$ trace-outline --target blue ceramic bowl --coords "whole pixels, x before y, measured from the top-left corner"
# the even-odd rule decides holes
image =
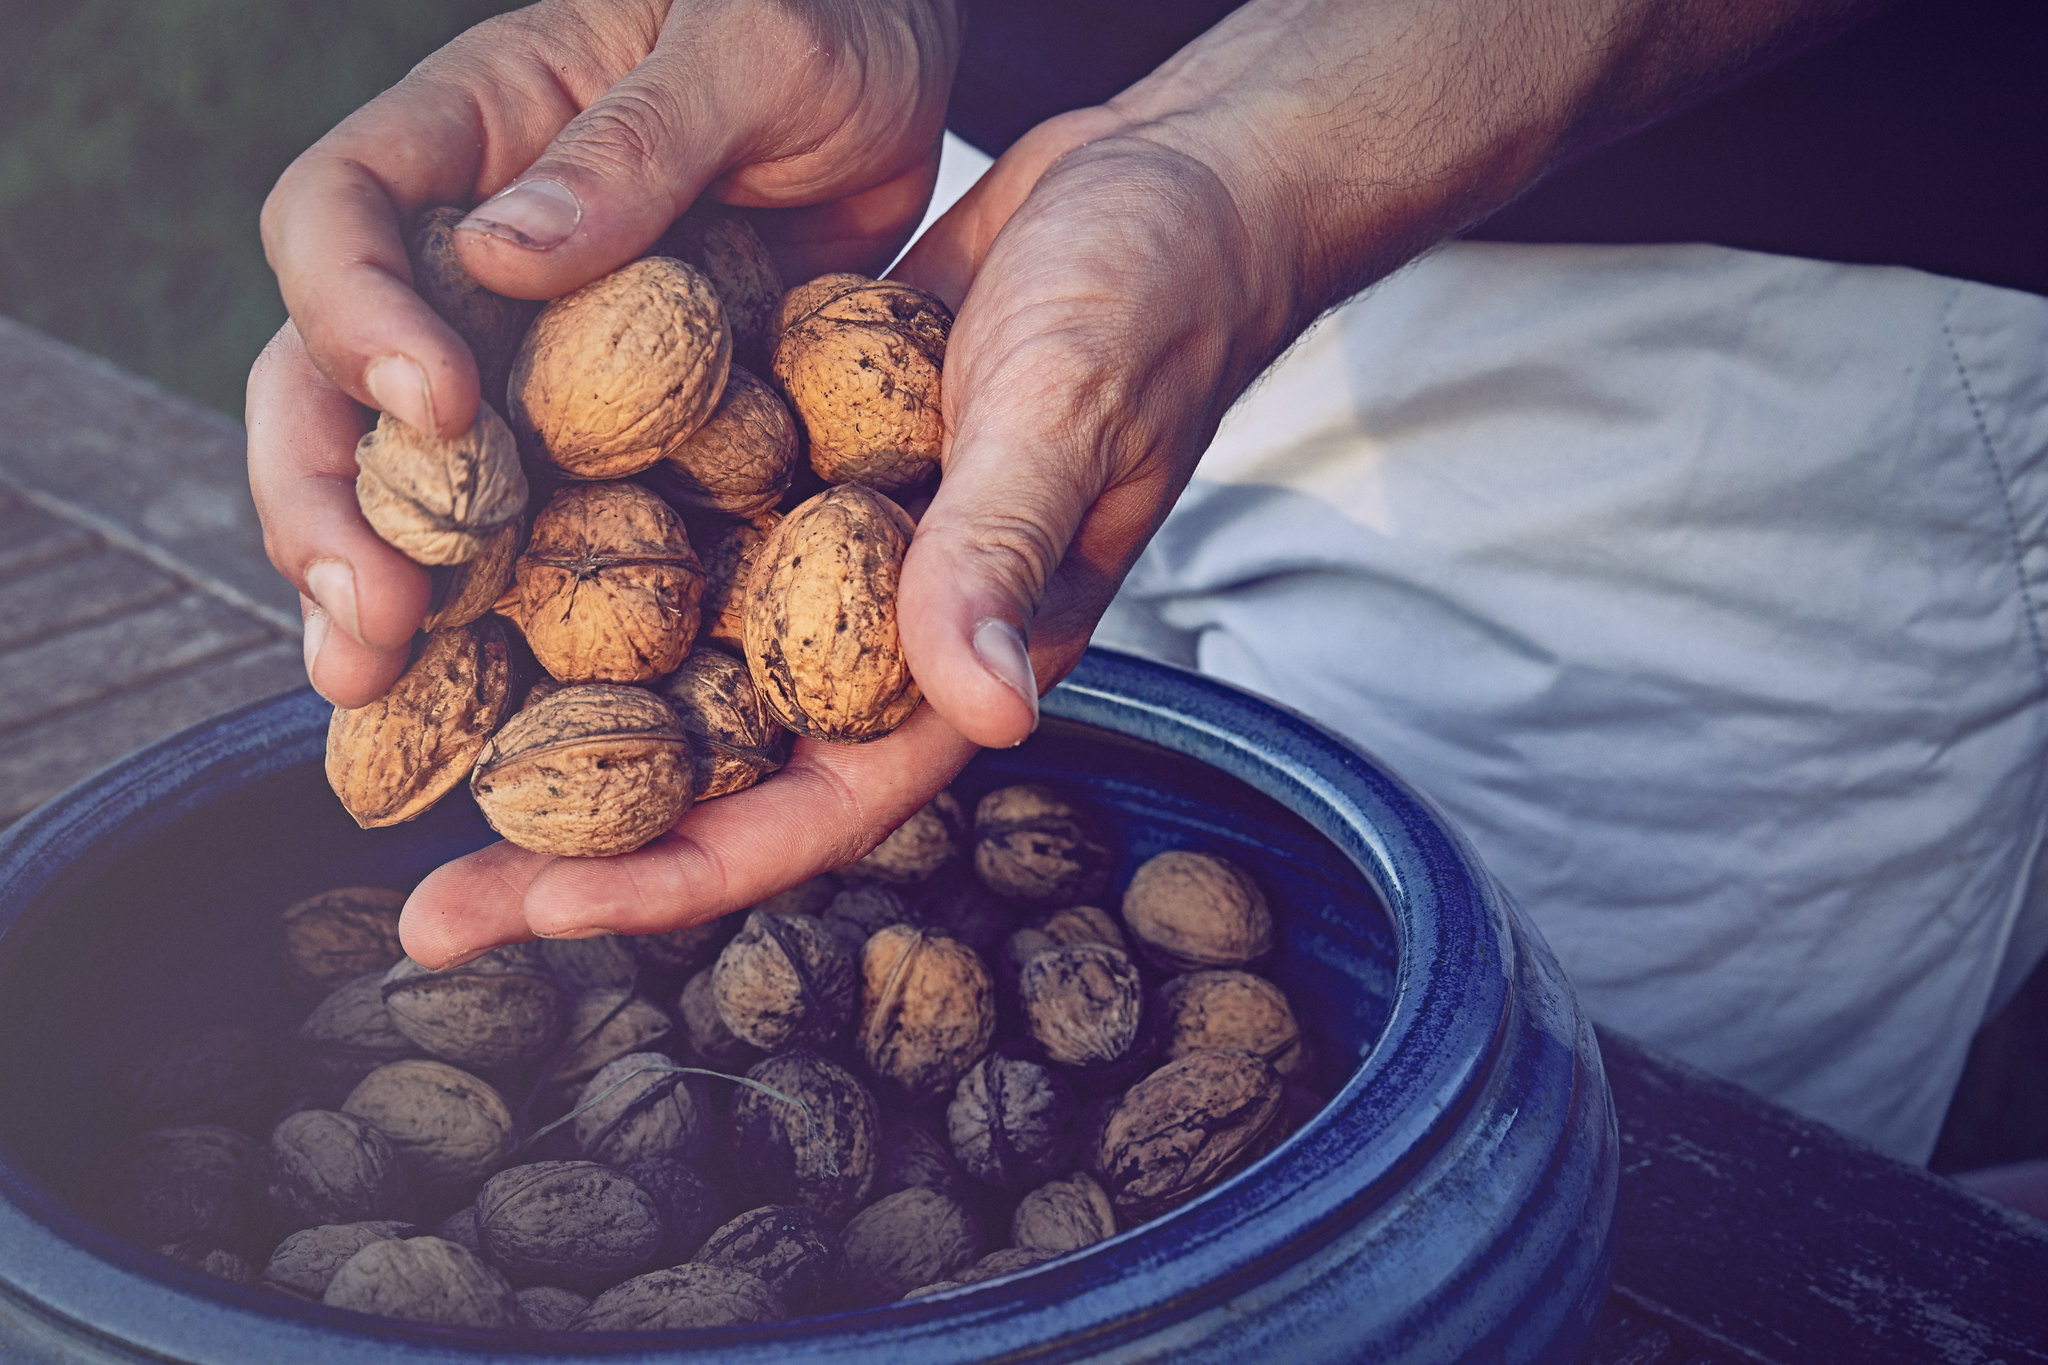
[[[1160,848],[1196,846],[1250,866],[1278,910],[1282,940],[1273,969],[1305,1020],[1336,1097],[1311,1123],[1250,1169],[1169,1216],[1009,1280],[906,1303],[761,1328],[576,1337],[495,1333],[373,1320],[214,1280],[119,1240],[78,1212],[112,1128],[101,1080],[135,1039],[178,1024],[235,1021],[288,1029],[297,1019],[270,960],[275,909],[327,885],[408,880],[491,837],[471,804],[453,799],[410,826],[359,832],[325,790],[320,761],[328,709],[308,692],[257,704],[156,746],[81,784],[24,820],[0,844],[0,1357],[228,1362],[605,1359],[908,1364],[1020,1358],[1202,1361],[1573,1360],[1582,1346],[1610,1275],[1618,1139],[1591,1030],[1548,950],[1436,811],[1368,758],[1309,722],[1195,675],[1097,651],[1046,700],[1043,730],[1020,750],[983,754],[960,780],[966,796],[1022,779],[1051,782],[1091,802],[1126,850],[1119,878]]]

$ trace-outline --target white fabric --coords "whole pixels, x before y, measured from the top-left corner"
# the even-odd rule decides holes
[[[1232,412],[1195,481],[1135,570],[1096,640],[1184,662],[1292,705],[1356,740],[1445,808],[1559,953],[1595,1017],[1914,1161],[1930,1152],[1975,1026],[2048,943],[2048,894],[2028,895],[2043,831],[2048,682],[2048,300],[1904,270],[1839,266],[1703,247],[1542,247],[1460,244],[1421,261],[1327,319]]]

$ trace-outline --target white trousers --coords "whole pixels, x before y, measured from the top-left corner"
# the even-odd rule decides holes
[[[1557,950],[1596,1018],[1914,1161],[1930,1153],[1973,1031],[2048,947],[2048,870],[2037,875],[2048,773],[2048,299],[1896,269],[1840,266],[1705,247],[1549,247],[1456,244],[1413,265],[1324,321],[1239,404],[1095,638],[1203,670],[1304,711],[1376,755],[1444,808]]]

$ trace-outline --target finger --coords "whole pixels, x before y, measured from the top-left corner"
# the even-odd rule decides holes
[[[406,647],[427,609],[429,586],[426,573],[377,536],[363,520],[355,493],[354,445],[367,426],[362,409],[315,368],[294,326],[287,322],[251,368],[246,404],[250,482],[272,564],[318,607],[323,624],[308,629],[308,658],[326,661],[313,681],[323,694],[342,706],[358,706],[382,693],[404,668]]]
[[[887,738],[860,746],[799,741],[788,765],[754,789],[699,804],[670,832],[641,850],[610,859],[546,858],[498,845],[439,869],[419,885],[408,902],[402,930],[408,950],[422,963],[461,957],[483,948],[532,936],[575,937],[595,932],[645,933],[692,925],[756,903],[777,891],[862,855],[935,794],[969,759],[976,749],[926,706]]]

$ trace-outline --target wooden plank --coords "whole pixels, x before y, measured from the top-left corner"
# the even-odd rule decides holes
[[[10,822],[66,786],[134,750],[240,704],[301,685],[304,681],[301,647],[297,641],[275,640],[165,677],[47,721],[0,744],[0,825]]]
[[[0,581],[92,550],[98,543],[97,538],[84,529],[28,505],[10,494],[0,509]]]
[[[1873,1365],[2048,1360],[2048,1225],[1969,1193],[1946,1179],[1882,1156],[1845,1135],[1607,1032],[1600,1039],[1619,1118],[1622,1153],[1616,1286],[1623,1307],[1681,1326],[1713,1353],[1765,1361],[1855,1360]]]
[[[135,556],[103,547],[94,553],[63,560],[0,582],[0,650],[13,649],[42,638],[152,605],[186,591],[185,585]]]
[[[168,602],[0,653],[0,735],[30,726],[43,718],[137,686],[221,655],[265,643],[277,637],[267,626],[208,595],[189,592]]]

